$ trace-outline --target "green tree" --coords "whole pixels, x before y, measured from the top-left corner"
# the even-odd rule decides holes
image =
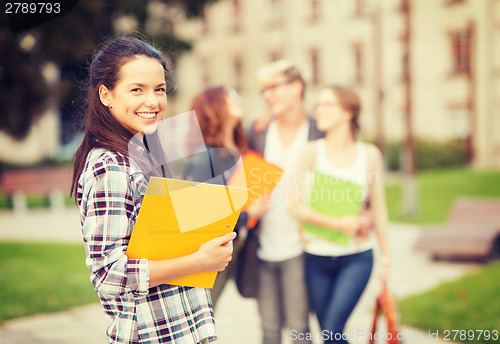
[[[21,140],[27,135],[32,124],[43,111],[50,98],[60,105],[63,116],[75,118],[79,104],[74,100],[82,97],[81,80],[85,79],[88,63],[95,49],[105,37],[113,34],[113,21],[123,15],[133,15],[138,23],[137,32],[146,33],[147,13],[148,4],[154,0],[139,1],[135,0],[85,0],[79,2],[75,7],[61,17],[31,29],[14,33],[5,14],[0,14],[0,89],[0,129],[15,138]],[[177,38],[168,30],[156,33],[144,34],[169,55],[172,63],[184,52],[191,48],[190,44]],[[162,0],[161,2],[184,10],[188,17],[199,16],[202,12],[205,5],[216,0]],[[61,71],[61,79],[57,86],[47,85],[42,74],[42,65],[48,61],[55,63]],[[32,44],[22,44],[31,38]]]

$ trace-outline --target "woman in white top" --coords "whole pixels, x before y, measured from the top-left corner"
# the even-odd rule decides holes
[[[370,277],[373,261],[372,247],[373,243],[368,224],[372,220],[381,250],[381,260],[380,278],[382,285],[387,282],[389,263],[386,235],[387,212],[385,202],[382,155],[374,145],[357,141],[356,137],[359,127],[360,102],[358,96],[348,88],[337,86],[324,88],[319,94],[317,107],[315,112],[318,128],[326,132],[325,138],[310,143],[300,157],[289,195],[289,211],[301,221],[304,246],[306,254],[306,279],[310,301],[320,324],[325,343],[347,343],[343,330],[347,320],[358,301]],[[370,219],[363,214],[368,199],[370,207]]]

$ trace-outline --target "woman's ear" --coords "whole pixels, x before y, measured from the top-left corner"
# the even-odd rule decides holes
[[[111,108],[112,106],[111,102],[112,100],[112,96],[110,91],[105,85],[101,85],[99,88],[99,95],[101,103],[106,107]]]
[[[352,113],[345,109],[341,106],[338,108],[341,110],[342,118],[345,122],[349,122],[349,124],[354,116]]]
[[[344,117],[345,121],[350,122],[351,122],[351,121],[354,116],[351,112],[349,112],[346,110],[342,111],[344,112]]]

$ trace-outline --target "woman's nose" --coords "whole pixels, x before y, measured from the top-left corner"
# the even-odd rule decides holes
[[[145,104],[148,106],[156,106],[159,104],[159,100],[157,95],[153,92],[149,92],[146,99]]]

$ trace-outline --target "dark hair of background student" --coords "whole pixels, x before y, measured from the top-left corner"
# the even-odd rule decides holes
[[[191,109],[195,111],[197,116],[203,137],[206,145],[216,148],[225,148],[225,128],[231,116],[230,110],[226,100],[231,96],[229,90],[223,87],[219,86],[206,89],[193,99],[191,105]],[[240,153],[244,153],[248,147],[244,128],[241,121],[234,127],[233,134],[234,144],[236,145]],[[190,147],[191,150],[198,148],[196,147]]]

